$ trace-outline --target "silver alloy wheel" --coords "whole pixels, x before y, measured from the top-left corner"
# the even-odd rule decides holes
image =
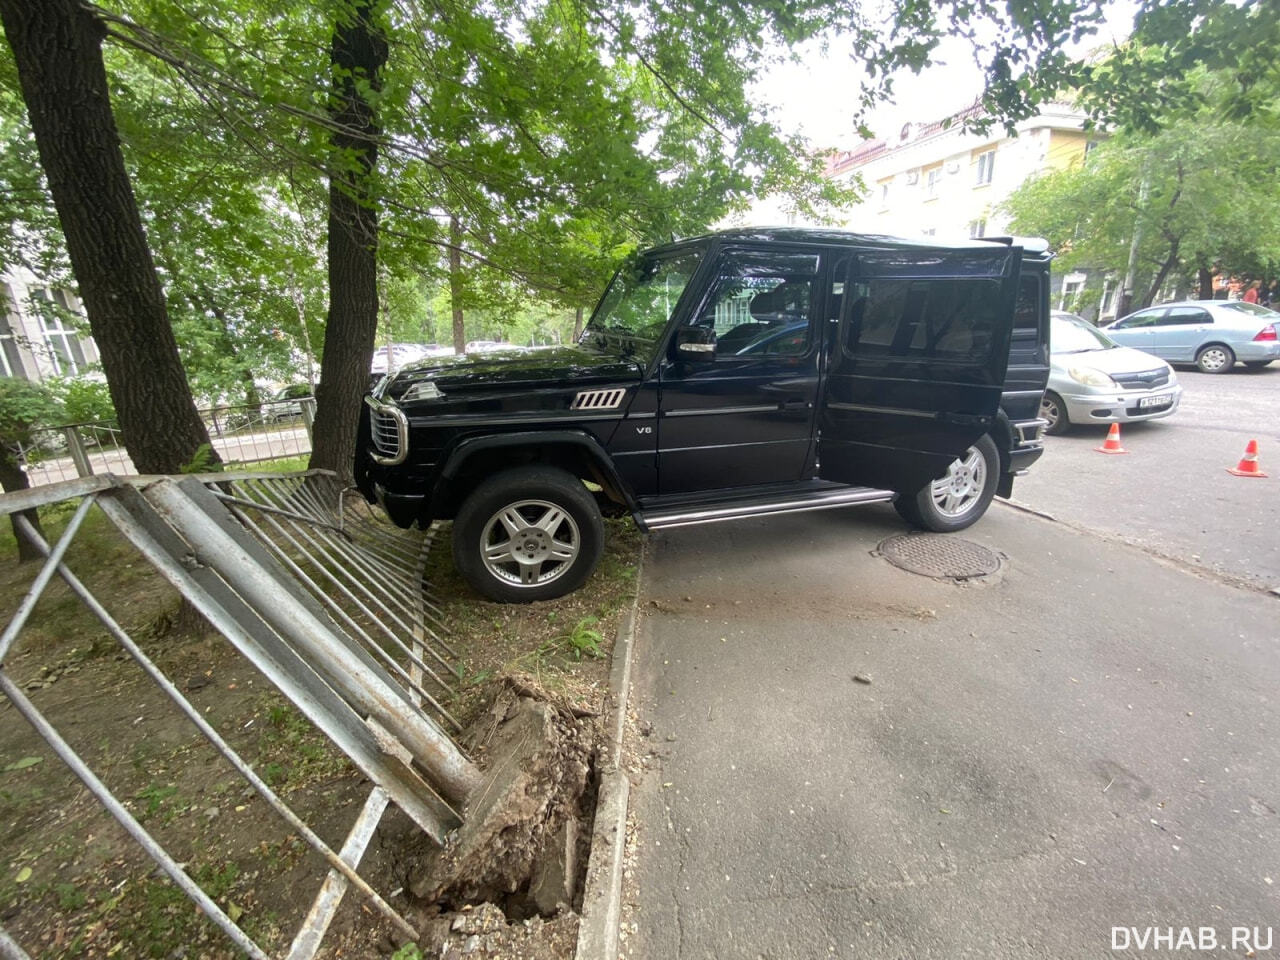
[[[970,447],[963,458],[959,458],[952,462],[945,476],[931,484],[931,498],[938,512],[943,516],[953,520],[964,516],[978,505],[981,500],[986,479],[987,463],[977,447]]]
[[[480,546],[485,568],[496,578],[512,585],[529,587],[550,584],[569,570],[581,547],[581,539],[577,525],[568,512],[551,502],[542,500],[522,500],[508,505],[495,512],[484,525]]]
[[[1210,346],[1202,351],[1196,358],[1198,367],[1206,372],[1217,372],[1234,362],[1233,358],[1226,348],[1218,346]]]
[[[1062,414],[1060,407],[1054,400],[1050,394],[1046,392],[1042,397],[1039,410],[1039,416],[1043,419],[1047,421],[1046,431],[1051,431],[1057,427]]]

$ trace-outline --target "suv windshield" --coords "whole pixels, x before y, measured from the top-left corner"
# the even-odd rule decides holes
[[[1069,319],[1059,316],[1051,316],[1051,353],[1058,354],[1086,352],[1114,348],[1117,344],[1100,331],[1081,320]]]
[[[642,257],[624,264],[615,276],[583,334],[579,344],[609,353],[622,355],[646,363],[652,359],[658,342],[684,290],[705,254],[705,247],[699,246],[662,257]]]

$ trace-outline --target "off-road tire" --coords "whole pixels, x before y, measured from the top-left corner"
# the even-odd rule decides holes
[[[943,477],[926,485],[914,495],[902,493],[895,502],[895,507],[902,518],[913,525],[932,532],[953,532],[969,527],[984,515],[994,495],[999,476],[1000,460],[997,448],[989,435],[984,435],[961,457],[954,462]],[[949,500],[947,488],[957,481],[952,488],[962,490],[955,498],[956,506],[948,511],[945,505]]]
[[[496,602],[517,603],[547,600],[566,595],[581,586],[597,565],[603,549],[604,531],[600,510],[593,496],[576,477],[562,470],[543,466],[529,466],[503,471],[481,482],[460,507],[453,526],[453,553],[456,569],[477,592]],[[542,529],[538,523],[550,523],[550,529]]]

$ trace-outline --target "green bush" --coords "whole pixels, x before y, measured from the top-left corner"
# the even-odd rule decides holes
[[[16,453],[18,445],[29,446],[32,442],[33,431],[64,423],[65,409],[61,401],[44,385],[10,377],[0,377],[0,445]]]
[[[90,423],[116,420],[116,415],[107,384],[95,380],[72,378],[63,378],[49,382],[50,386],[65,408],[66,423]]]

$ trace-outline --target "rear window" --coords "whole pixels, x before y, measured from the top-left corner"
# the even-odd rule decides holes
[[[1231,301],[1218,304],[1224,309],[1231,310],[1271,320],[1280,320],[1280,312],[1252,303],[1241,301]]]
[[[991,279],[949,278],[885,278],[857,284],[845,341],[846,350],[853,355],[982,362],[987,358],[997,323],[997,305],[1000,299],[999,282]]]

